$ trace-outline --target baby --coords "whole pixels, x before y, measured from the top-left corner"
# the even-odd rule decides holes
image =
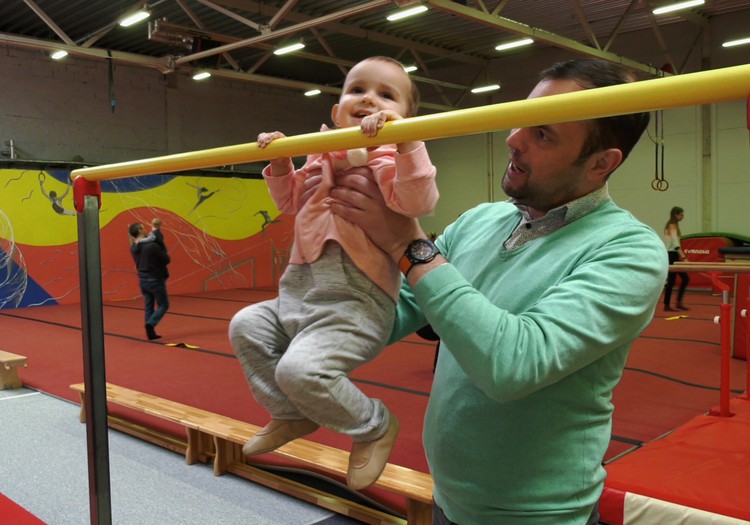
[[[354,170],[376,181],[390,207],[399,213],[415,217],[431,212],[438,199],[434,170],[423,142],[408,142],[365,149],[310,155],[302,169],[296,170],[290,158],[274,158],[263,172],[276,206],[282,213],[295,214],[295,234],[288,267],[280,280],[278,298],[246,307],[235,315],[230,325],[229,336],[255,398],[270,413],[272,420],[242,448],[246,456],[266,453],[324,426],[353,438],[347,476],[347,484],[357,491],[377,481],[390,455],[400,425],[381,401],[367,396],[347,377],[351,371],[380,354],[391,333],[402,275],[390,257],[374,245],[361,229],[330,212],[330,194],[337,174]],[[366,136],[375,137],[386,122],[416,115],[419,97],[416,87],[399,62],[385,57],[371,57],[356,64],[347,75],[338,103],[333,106],[331,115],[336,128],[359,127]],[[300,202],[306,178],[321,175],[323,181],[306,202]],[[258,145],[262,148],[284,135],[277,131],[258,135]]]

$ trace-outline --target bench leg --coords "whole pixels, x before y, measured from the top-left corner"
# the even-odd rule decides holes
[[[17,389],[22,387],[23,385],[18,375],[18,372],[16,367],[7,368],[3,366],[4,367],[0,367],[0,390],[9,389]]]
[[[86,423],[85,402],[85,395],[83,392],[79,392],[80,400],[80,410],[79,419],[81,423]]]
[[[241,446],[230,441],[214,435],[214,443],[216,454],[214,458],[214,476],[220,476],[227,472],[229,466],[238,463],[244,465],[245,461],[241,451]]]
[[[231,450],[232,444],[224,439],[214,436],[214,444],[216,453],[214,459],[214,476],[222,476],[227,470],[228,460],[231,455]]]
[[[186,428],[187,440],[187,446],[185,454],[186,458],[186,465],[193,465],[197,461],[198,453],[198,443],[200,439],[199,433],[198,429]]]
[[[187,442],[186,455],[186,464],[191,465],[199,461],[206,461],[215,455],[213,437],[199,430],[186,427]]]
[[[432,505],[413,500],[408,500],[407,505],[407,525],[432,525]]]

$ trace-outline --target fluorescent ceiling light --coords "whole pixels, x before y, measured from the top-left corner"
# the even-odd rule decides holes
[[[193,80],[200,81],[208,78],[211,77],[211,73],[207,71],[200,71],[193,75]]]
[[[492,84],[494,85],[489,85],[475,88],[471,89],[471,93],[480,93],[498,90],[500,89],[500,85],[496,84]]]
[[[652,11],[655,15],[663,14],[675,11],[689,8],[705,4],[705,0],[689,0],[664,6],[657,8]]]
[[[526,38],[518,40],[501,44],[495,47],[495,50],[502,51],[514,48],[528,45],[533,44],[534,40],[530,38]]]
[[[131,15],[119,22],[119,25],[123,27],[128,27],[133,25],[149,17],[150,13],[145,10],[141,10]]]
[[[67,56],[68,52],[63,50],[59,50],[54,52],[50,55],[51,58],[55,60],[59,60]]]
[[[421,13],[422,13],[428,10],[427,6],[423,5],[401,11],[398,11],[386,17],[388,21],[395,21]]]
[[[302,49],[305,47],[305,44],[300,42],[280,48],[274,51],[274,55],[281,55]]]
[[[317,89],[313,89],[304,93],[304,95],[309,97],[319,95],[321,92],[321,90]]]
[[[408,73],[416,71],[418,69],[417,66],[413,65],[409,65],[411,66],[406,66],[404,67],[404,71]]]
[[[743,38],[730,41],[727,41],[722,44],[722,47],[732,47],[746,44],[750,44],[750,37],[746,37],[748,38]]]

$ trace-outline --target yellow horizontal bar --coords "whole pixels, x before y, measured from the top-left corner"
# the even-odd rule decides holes
[[[746,98],[750,93],[750,64],[674,76],[564,94],[415,117],[387,123],[376,138],[365,137],[357,127],[298,135],[276,140],[263,150],[255,142],[73,170],[71,178],[81,177],[93,181],[172,172],[261,161],[281,157],[295,157],[316,153],[420,140],[426,140],[562,122],[722,102]]]

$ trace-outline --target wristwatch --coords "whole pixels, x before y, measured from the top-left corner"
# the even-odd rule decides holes
[[[408,246],[404,254],[399,263],[399,267],[402,273],[406,276],[415,264],[423,264],[428,263],[434,259],[440,252],[434,243],[427,239],[418,239],[411,242]]]

